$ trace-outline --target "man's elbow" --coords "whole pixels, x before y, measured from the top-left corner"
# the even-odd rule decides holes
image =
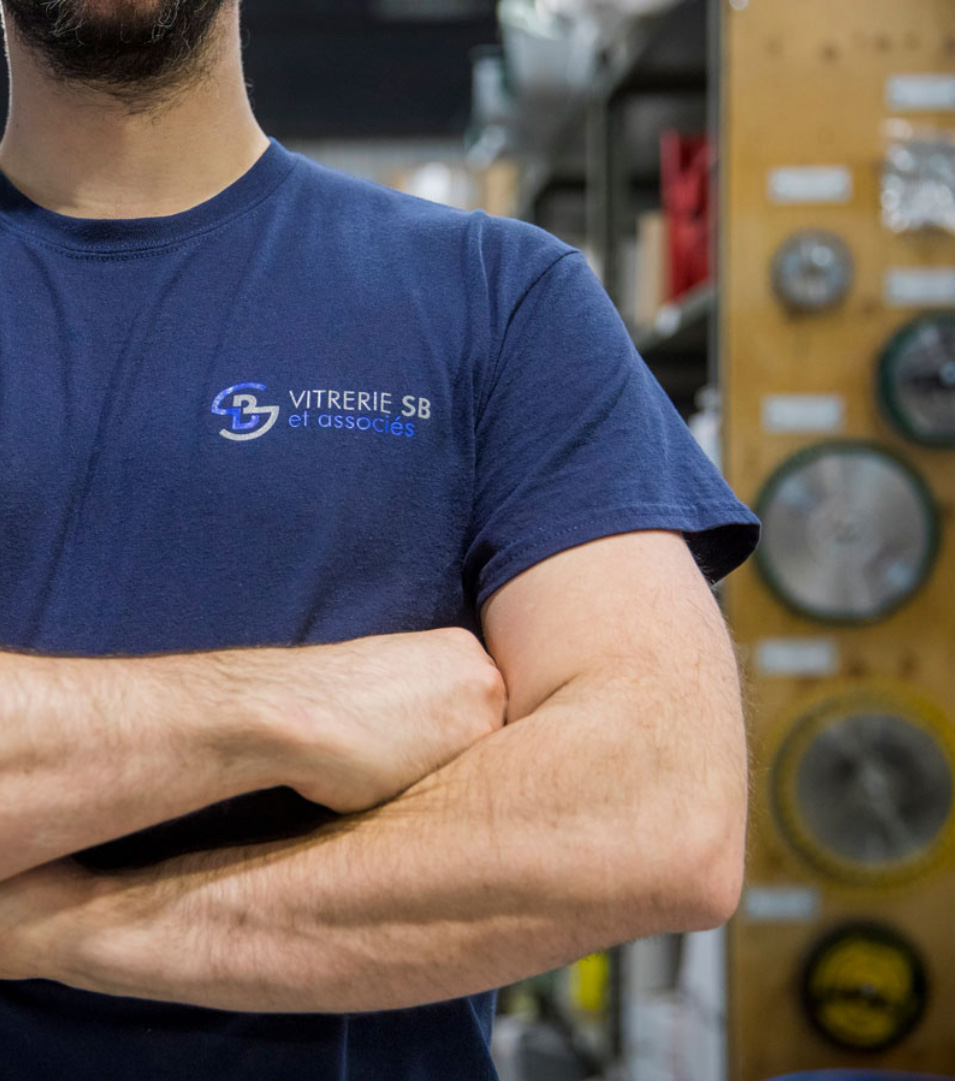
[[[722,926],[730,920],[739,906],[744,882],[745,859],[746,809],[743,804],[729,806],[720,812],[709,815],[706,821],[689,826],[697,833],[696,844],[691,839],[682,847],[683,855],[674,868],[674,892],[680,925],[673,931],[706,931]]]
[[[644,845],[639,848],[640,858],[629,857],[618,885],[624,884],[624,897],[623,930],[629,940],[650,935],[712,930],[728,922],[739,905],[743,887],[745,859],[745,806],[730,806],[717,813],[711,810],[706,815],[691,811],[668,836],[659,840],[664,849],[653,857]],[[654,868],[648,877],[648,866]]]
[[[675,929],[683,932],[708,931],[723,926],[733,917],[740,903],[743,886],[743,859],[731,861],[723,859],[704,875],[697,872],[685,885],[690,895],[683,907],[687,915],[681,927]]]

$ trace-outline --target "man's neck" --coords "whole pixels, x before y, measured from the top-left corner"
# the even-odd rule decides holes
[[[17,39],[8,25],[8,46],[11,81],[11,105],[7,127],[0,145],[0,169],[15,187],[42,207],[71,217],[116,219],[165,216],[185,211],[215,196],[246,173],[269,145],[253,115],[243,77],[237,6],[223,14],[226,21],[210,44],[205,76],[153,115],[130,115],[120,103],[101,93],[57,83]]]

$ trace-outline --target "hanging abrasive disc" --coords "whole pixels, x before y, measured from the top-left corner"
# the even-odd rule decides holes
[[[764,537],[756,561],[766,580],[781,599],[801,613],[821,621],[859,623],[880,620],[907,601],[929,578],[937,549],[937,515],[930,492],[917,474],[900,460],[869,443],[844,441],[818,444],[788,460],[771,477],[758,500],[758,512],[764,524]]]
[[[835,234],[819,230],[802,230],[786,240],[774,257],[772,275],[774,290],[781,301],[789,308],[799,312],[819,312],[832,308],[844,300],[852,284],[854,269],[852,255],[846,244]]]
[[[910,879],[933,865],[950,846],[955,788],[953,758],[948,721],[928,708],[906,714],[897,702],[871,695],[854,695],[834,698],[798,720],[780,750],[773,767],[773,804],[783,834],[804,857],[826,875],[859,885],[886,885]]]
[[[955,447],[955,315],[933,315],[918,319],[904,327],[885,347],[880,360],[878,372],[878,389],[880,402],[888,419],[906,437],[921,444],[942,447]]]
[[[813,951],[805,966],[803,976],[803,1000],[808,1018],[821,1035],[838,1047],[859,1052],[883,1051],[898,1044],[916,1028],[924,1015],[928,1000],[928,984],[925,966],[916,948],[891,928],[878,924],[866,923],[842,927],[825,937]]]

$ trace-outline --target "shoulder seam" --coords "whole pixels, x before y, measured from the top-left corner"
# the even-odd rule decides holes
[[[513,322],[528,298],[538,285],[556,266],[569,257],[581,254],[578,249],[573,248],[562,253],[556,258],[531,281],[515,303],[506,323],[497,352],[492,361],[481,398],[475,413],[475,427],[479,426],[484,410],[491,395],[500,370],[501,362]]]

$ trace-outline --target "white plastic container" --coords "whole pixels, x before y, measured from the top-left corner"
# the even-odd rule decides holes
[[[581,92],[589,86],[596,70],[599,30],[591,19],[572,20],[556,14],[549,14],[526,0],[500,0],[498,10],[507,61],[512,78],[519,92],[542,96]]]

